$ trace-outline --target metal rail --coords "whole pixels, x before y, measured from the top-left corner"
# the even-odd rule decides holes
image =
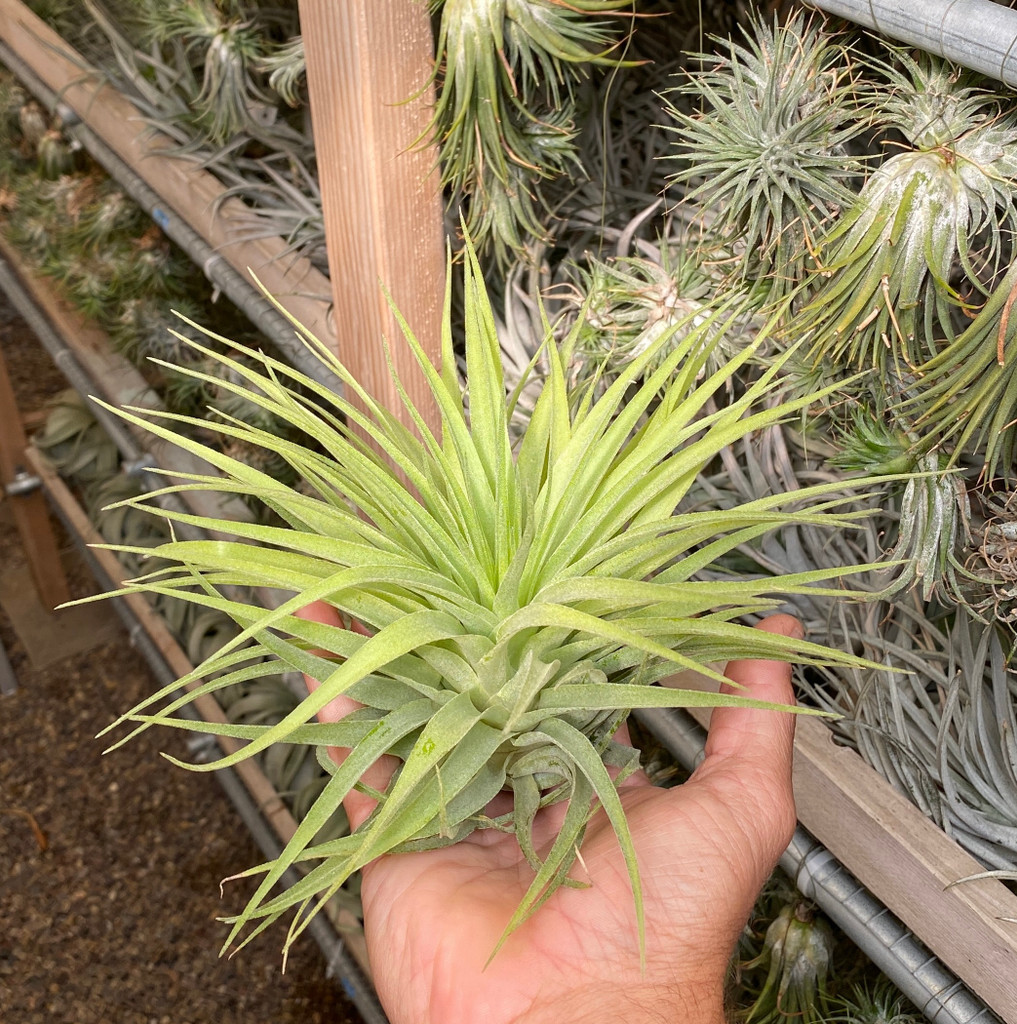
[[[809,5],[948,59],[1000,81],[1011,87],[1017,87],[1017,12],[991,0],[807,0]]]

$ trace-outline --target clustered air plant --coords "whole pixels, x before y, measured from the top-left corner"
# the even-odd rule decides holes
[[[1009,259],[1008,239],[1017,224],[1012,197],[1017,186],[1017,112],[1001,92],[969,84],[956,67],[933,57],[915,60],[898,52],[899,69],[886,69],[891,91],[879,107],[883,124],[900,132],[905,141],[871,174],[853,205],[825,240],[819,260],[828,283],[817,289],[800,326],[813,330],[825,359],[853,366],[892,366],[901,374],[924,364],[978,310]]]
[[[683,200],[705,220],[703,245],[733,281],[754,283],[774,299],[793,291],[816,264],[816,247],[840,212],[853,201],[852,180],[859,177],[863,166],[851,150],[851,142],[866,129],[871,101],[847,44],[824,30],[818,20],[797,14],[784,24],[767,24],[761,16],[752,17],[742,42],[715,37],[719,52],[697,54],[684,84],[666,95],[674,136],[673,156],[682,163],[671,179],[673,188],[687,187]]]
[[[808,1024],[822,1024],[827,1008],[827,978],[830,972],[834,941],[831,928],[807,900],[799,898],[784,905],[765,931],[762,953],[743,967],[747,970],[760,966],[766,967],[767,974],[758,997],[743,1019],[747,1024],[771,1024],[793,1018]]]
[[[454,199],[464,199],[469,231],[480,247],[489,245],[496,259],[505,262],[529,240],[545,236],[549,211],[541,195],[542,182],[564,176],[574,179],[583,176],[575,138],[580,126],[580,86],[595,66],[618,66],[631,24],[632,0],[575,0],[567,4],[546,0],[431,0],[430,8],[439,18],[434,76],[437,83],[437,99],[429,136],[438,143],[443,181]]]
[[[595,804],[607,812],[624,853],[641,927],[641,883],[616,785],[638,765],[638,753],[614,739],[630,708],[746,702],[744,697],[674,690],[653,685],[677,668],[692,667],[720,679],[708,663],[731,657],[776,656],[811,664],[861,665],[852,655],[754,630],[737,620],[798,592],[843,594],[835,582],[858,566],[748,580],[721,572],[702,582],[697,575],[740,545],[783,524],[802,522],[846,531],[855,520],[826,498],[829,486],[744,503],[736,508],[674,514],[698,474],[727,444],[807,406],[806,397],[762,409],[776,369],[722,402],[719,396],[748,356],[749,348],[701,380],[700,373],[737,310],[717,311],[658,359],[667,337],[661,336],[600,395],[570,396],[563,371],[576,332],[561,345],[547,337],[548,378],[515,451],[491,307],[471,250],[464,269],[466,394],[456,374],[450,324],[445,324],[441,371],[432,365],[407,327],[406,339],[430,385],[443,427],[436,438],[407,401],[420,438],[374,402],[333,356],[305,331],[305,338],[367,412],[272,357],[251,351],[243,362],[222,356],[222,385],[315,439],[312,450],[236,420],[219,427],[226,436],[255,442],[287,459],[305,485],[292,489],[175,431],[188,417],[122,415],[211,462],[224,475],[171,486],[260,494],[284,526],[213,522],[180,511],[158,510],[171,521],[231,531],[236,541],[169,541],[150,553],[174,564],[127,584],[131,591],[170,595],[230,615],[242,630],[181,683],[205,681],[180,698],[176,684],[140,704],[120,719],[138,730],[177,722],[172,713],[193,698],[269,672],[300,670],[322,683],[275,726],[234,726],[227,734],[249,741],[240,751],[201,770],[234,763],[279,744],[352,747],[278,860],[249,872],[263,880],[233,924],[229,946],[251,925],[256,932],[295,907],[288,943],[355,871],[382,854],[449,844],[487,826],[514,832],[534,874],[530,888],[505,930],[510,933],[567,879]],[[392,753],[400,763],[375,813],[350,836],[318,844],[313,837],[370,763]],[[531,833],[541,806],[568,801],[558,840],[538,856]],[[324,601],[360,624],[365,634],[307,621],[296,614],[312,601]],[[270,586],[291,595],[272,611],[225,595],[224,586]],[[339,724],[317,724],[315,713],[341,693],[364,706]],[[513,795],[513,808],[493,820],[484,809],[502,789]],[[291,864],[307,874],[280,896],[272,889]],[[152,509],[151,495],[128,503]]]
[[[299,35],[295,4],[262,4],[255,0],[142,0],[128,5],[115,1],[106,6],[96,0],[88,0],[84,6],[100,40],[120,57],[119,75],[143,96],[152,115],[166,117],[166,125],[188,150],[235,148],[253,142],[280,148],[300,143],[303,134],[288,122],[286,109],[301,103],[302,48],[293,39]],[[277,92],[271,82],[281,83],[284,96]],[[140,70],[148,85],[138,80]]]
[[[159,154],[193,160],[219,177],[230,193],[246,200],[250,236],[272,235],[288,238],[295,249],[327,273],[320,195],[314,171],[314,146],[307,106],[303,47],[294,0],[143,0],[93,0],[71,5],[36,0],[36,10],[75,46],[90,74],[100,74],[133,102],[160,139]]]
[[[685,334],[709,319],[712,311],[708,303],[716,299],[716,282],[701,266],[678,251],[679,266],[671,267],[667,248],[662,250],[660,261],[630,256],[607,261],[591,257],[573,270],[579,281],[568,290],[577,329],[568,375],[571,389],[581,394],[595,378],[599,388],[606,388],[618,374],[666,333],[669,344],[657,350],[657,364],[666,359],[671,347],[680,343]],[[751,341],[751,319],[747,315],[739,325],[733,325],[713,352],[704,373],[716,369]],[[657,367],[651,364],[646,371],[651,372]]]

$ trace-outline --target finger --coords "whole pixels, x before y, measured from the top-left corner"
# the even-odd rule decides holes
[[[768,842],[779,854],[790,837],[795,821],[791,775],[795,716],[789,713],[747,708],[727,707],[713,710],[705,751],[705,758],[693,777],[720,789],[725,802],[758,823]],[[724,686],[722,690],[780,704],[794,704],[790,665],[784,662],[761,659],[747,659],[729,663],[725,674],[738,686]],[[800,622],[790,615],[773,615],[762,621],[756,628],[772,633],[799,638],[804,634]]]
[[[372,764],[362,776],[361,781],[373,790],[382,791],[386,788],[398,763],[395,757],[385,755]],[[369,815],[378,802],[365,793],[353,790],[348,793],[343,802],[352,829],[356,829]],[[321,600],[308,605],[296,612],[297,617],[331,626],[346,627],[340,612],[332,606]],[[318,711],[317,716],[321,722],[337,722],[362,705],[347,696],[339,695]],[[329,747],[329,754],[336,763],[341,765],[350,753],[350,748]],[[314,692],[320,684],[320,680],[304,675],[309,692]],[[359,624],[353,622],[353,628],[358,632],[367,633]]]

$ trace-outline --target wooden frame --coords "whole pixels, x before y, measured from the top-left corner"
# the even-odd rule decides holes
[[[42,492],[37,489],[23,494],[7,496],[1,492],[16,479],[20,471],[28,471],[25,456],[27,440],[3,354],[0,350],[0,497],[11,503],[15,523],[19,531],[33,581],[41,601],[50,611],[69,599],[68,583],[60,559],[55,534],[49,519],[49,510]]]

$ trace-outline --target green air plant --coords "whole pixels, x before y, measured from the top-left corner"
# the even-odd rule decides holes
[[[300,106],[306,102],[306,56],[302,36],[296,35],[274,48],[259,61],[259,70],[268,76],[269,85],[291,108]]]
[[[806,1024],[821,1024],[826,1010],[826,989],[834,944],[832,931],[824,919],[818,915],[814,905],[803,899],[796,899],[783,907],[766,931],[763,950],[759,957],[744,966],[748,969],[764,965],[768,968],[767,976],[759,995],[745,1017],[746,1024],[771,1024],[791,1018]]]
[[[851,210],[844,215],[819,252],[826,283],[816,291],[794,328],[813,331],[815,355],[838,365],[884,368],[890,364],[903,376],[933,356],[981,306],[1009,257],[1009,237],[1017,225],[1017,112],[998,93],[970,85],[951,64],[928,55],[917,62],[902,53],[896,56],[904,71],[887,70],[892,89],[880,112],[886,124],[902,133],[909,146],[886,159],[869,178]]]
[[[514,833],[533,872],[530,888],[505,930],[508,935],[569,879],[588,821],[599,806],[613,825],[627,865],[641,937],[643,920],[640,872],[616,785],[637,767],[638,754],[613,738],[632,707],[758,704],[742,696],[676,690],[653,685],[677,669],[694,668],[719,681],[711,662],[768,656],[809,664],[859,664],[853,655],[754,629],[737,621],[747,613],[764,613],[792,594],[844,594],[839,580],[864,565],[746,580],[727,573],[702,582],[695,576],[737,545],[785,523],[812,523],[845,533],[856,523],[829,484],[793,495],[813,508],[791,509],[784,495],[752,500],[736,508],[675,515],[675,509],[698,474],[725,446],[805,407],[807,399],[760,409],[778,370],[770,368],[728,403],[706,410],[751,355],[751,346],[702,380],[699,374],[737,308],[715,313],[685,336],[651,374],[666,335],[631,362],[604,393],[571,403],[563,370],[576,337],[546,340],[547,380],[515,450],[493,315],[473,248],[467,247],[464,270],[466,392],[456,372],[448,289],[440,370],[431,363],[407,325],[404,336],[430,386],[441,420],[441,436],[431,434],[418,410],[404,399],[420,437],[374,400],[324,346],[300,327],[309,347],[344,381],[346,399],[267,354],[248,350],[243,361],[217,356],[223,370],[206,376],[313,439],[313,449],[235,419],[219,424],[221,434],[279,453],[303,479],[293,489],[176,431],[199,421],[180,415],[126,409],[122,417],[210,461],[224,476],[190,476],[169,491],[194,489],[258,496],[285,524],[226,523],[154,506],[157,494],[130,500],[175,522],[231,533],[237,540],[171,541],[150,552],[179,566],[128,582],[127,590],[171,595],[231,615],[243,630],[188,676],[134,707],[119,720],[135,728],[115,746],[154,724],[178,725],[174,712],[193,698],[261,675],[296,669],[322,682],[274,726],[207,726],[248,741],[238,752],[195,771],[228,766],[280,742],[315,746],[332,777],[278,859],[246,873],[263,877],[226,939],[227,947],[296,907],[287,945],[354,872],[382,854],[445,846],[488,826]],[[322,844],[312,839],[368,766],[385,753],[400,763],[375,812],[349,836]],[[557,839],[539,855],[532,834],[541,807],[568,802]],[[318,600],[356,621],[361,632],[307,621],[296,613]],[[290,595],[271,611],[231,596],[236,586],[269,587]],[[364,706],[338,724],[318,724],[315,714],[342,693]],[[512,809],[490,819],[488,803],[504,789],[514,797]],[[281,896],[273,888],[291,864],[307,872]],[[354,748],[340,768],[326,756],[328,745]],[[181,697],[177,687],[206,680]]]
[[[438,84],[438,95],[429,134],[438,143],[443,182],[455,197],[468,197],[468,227],[478,246],[487,244],[502,262],[521,250],[530,239],[544,237],[547,214],[539,195],[540,183],[567,173],[581,173],[576,153],[577,87],[592,65],[617,65],[617,51],[630,29],[631,0],[475,0],[429,0],[432,11],[440,16],[434,77]]]
[[[922,1024],[925,1018],[906,999],[885,976],[880,976],[873,985],[856,985],[849,996],[830,1002],[835,1011],[827,1020],[839,1024]]]
[[[883,512],[888,519],[896,519],[896,528],[890,527],[885,543],[892,546],[894,557],[902,562],[902,570],[896,581],[897,588],[920,582],[924,601],[928,601],[936,592],[942,600],[944,591],[958,593],[958,558],[963,540],[969,531],[971,512],[966,479],[958,472],[949,468],[947,456],[936,450],[929,450],[913,429],[907,429],[899,409],[879,401],[873,402],[871,388],[868,400],[855,403],[848,426],[837,440],[836,450],[828,457],[831,465],[849,472],[885,475],[896,473],[909,474]]]
[[[952,446],[954,461],[967,451],[975,450],[984,464],[985,478],[989,481],[999,469],[1007,480],[1011,480],[1017,451],[1017,317],[1011,317],[1012,306],[1017,295],[1017,264],[1013,264],[969,326],[943,347],[941,351],[916,369],[917,384],[902,402],[905,412],[913,417],[917,428],[932,443]]]
[[[764,297],[779,299],[794,290],[815,265],[815,249],[842,209],[852,203],[851,180],[861,174],[861,165],[847,147],[867,127],[866,94],[853,67],[848,47],[818,22],[798,14],[784,24],[766,25],[761,16],[751,19],[744,44],[718,37],[719,53],[697,54],[695,71],[688,71],[685,83],[665,95],[676,139],[673,154],[682,164],[670,179],[672,187],[689,186],[684,202],[701,205],[707,218],[704,242],[731,277],[756,282]]]
[[[163,46],[179,46],[200,70],[200,86],[191,99],[193,123],[204,133],[204,141],[219,147],[230,144],[239,133],[259,134],[275,104],[275,99],[259,82],[258,65],[267,55],[268,42],[246,5],[238,2],[220,3],[215,0],[178,0],[168,3],[145,3],[146,22],[151,41]]]

